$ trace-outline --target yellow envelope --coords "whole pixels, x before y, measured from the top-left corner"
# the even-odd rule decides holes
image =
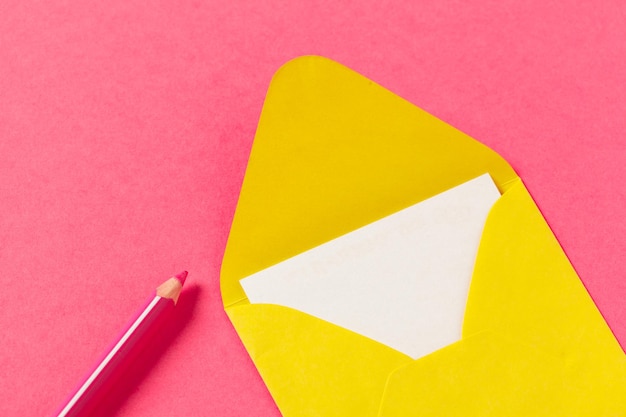
[[[492,150],[358,74],[325,58],[311,56],[295,59],[281,68],[272,80],[263,109],[222,264],[221,287],[226,312],[284,416],[386,416],[626,416],[626,356],[591,299],[519,177],[507,163]],[[502,194],[490,212],[483,231],[471,281],[461,340],[416,360],[361,335],[290,308],[267,304],[250,304],[238,280],[467,181],[488,172]]]

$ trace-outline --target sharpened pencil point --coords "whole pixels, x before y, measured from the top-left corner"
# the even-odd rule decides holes
[[[185,284],[184,283],[188,274],[188,272],[186,271],[182,271],[182,272],[174,276],[181,284]]]

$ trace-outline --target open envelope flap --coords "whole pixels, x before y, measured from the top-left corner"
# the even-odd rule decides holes
[[[380,403],[389,375],[396,369],[411,362],[411,358],[397,351],[363,336],[314,317],[283,306],[260,304],[246,304],[227,309],[228,314],[263,379],[284,416],[375,417],[380,407]]]
[[[607,324],[601,315],[525,187],[520,180],[496,202],[489,215],[483,231],[473,275],[464,321],[464,337],[487,329],[509,332],[533,345],[542,346],[556,356],[568,355],[608,358],[618,357],[622,362],[626,357]]]
[[[289,61],[276,73],[269,88],[257,131],[222,264],[221,285],[225,307],[247,300],[238,280],[249,275],[488,172],[502,193],[517,176],[503,159],[490,149],[371,81],[341,65],[322,57],[308,56]]]
[[[385,392],[380,416],[390,417],[411,415],[430,416],[454,415],[475,416],[626,416],[626,358],[621,348],[589,296],[521,181],[502,196],[492,209],[484,229],[473,277],[464,321],[464,338],[459,342],[424,358],[410,363],[392,374]]]
[[[403,417],[408,416],[439,417],[443,416],[484,417],[544,417],[565,416],[569,417],[618,416],[624,415],[624,402],[611,384],[618,381],[605,381],[601,386],[593,387],[585,383],[584,376],[567,371],[566,367],[553,366],[562,359],[545,353],[539,348],[506,339],[501,333],[485,332],[472,336],[423,358],[397,371],[391,375],[381,406],[379,417]],[[613,398],[619,402],[612,403]]]

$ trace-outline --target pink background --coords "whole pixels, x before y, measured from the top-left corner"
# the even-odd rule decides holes
[[[191,271],[180,312],[182,329],[170,329],[148,365],[134,377],[131,391],[116,398],[110,412],[120,416],[172,415],[231,416],[276,416],[280,415],[223,311],[218,286],[220,264],[266,88],[274,71],[287,60],[303,54],[321,54],[351,67],[500,152],[520,174],[621,343],[626,347],[626,223],[624,219],[626,143],[626,8],[621,1],[582,2],[578,1],[387,2],[375,1],[133,1],[83,2],[5,0],[0,3],[0,276],[2,308],[0,312],[0,416],[43,416],[51,414],[159,282],[185,268]]]

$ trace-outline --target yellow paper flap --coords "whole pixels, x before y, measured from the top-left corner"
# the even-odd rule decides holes
[[[371,81],[343,66],[322,57],[308,56],[290,61],[278,71],[271,82],[260,120],[222,264],[221,285],[224,304],[228,306],[246,299],[238,281],[251,274],[485,173],[489,172],[502,192],[517,176],[508,164],[490,149]]]
[[[522,182],[519,181],[496,202],[489,215],[482,236],[472,279],[464,321],[464,337],[487,329],[513,333],[513,337],[525,340],[530,344],[540,346],[558,356],[562,354],[607,358],[624,361],[624,353],[584,287],[563,251]]]
[[[489,416],[623,416],[626,409],[626,357],[586,291],[522,182],[518,180],[496,203],[489,214],[482,236],[464,320],[464,337],[460,342],[413,362],[393,373],[387,387],[380,416],[390,417],[411,415],[480,417]]]
[[[626,405],[625,388],[615,384],[622,384],[624,379],[597,380],[597,375],[579,369],[568,362],[566,358],[549,355],[539,347],[527,345],[522,341],[508,339],[494,332],[484,332],[470,337],[397,370],[390,378],[381,406],[380,417],[403,417],[410,416],[431,417],[452,416],[475,417],[557,417],[623,416]]]
[[[281,306],[262,304],[249,304],[227,308],[227,312],[255,364],[282,413],[286,416],[365,417],[376,417],[387,378],[393,370],[412,361],[409,357],[375,341],[306,314]]]

